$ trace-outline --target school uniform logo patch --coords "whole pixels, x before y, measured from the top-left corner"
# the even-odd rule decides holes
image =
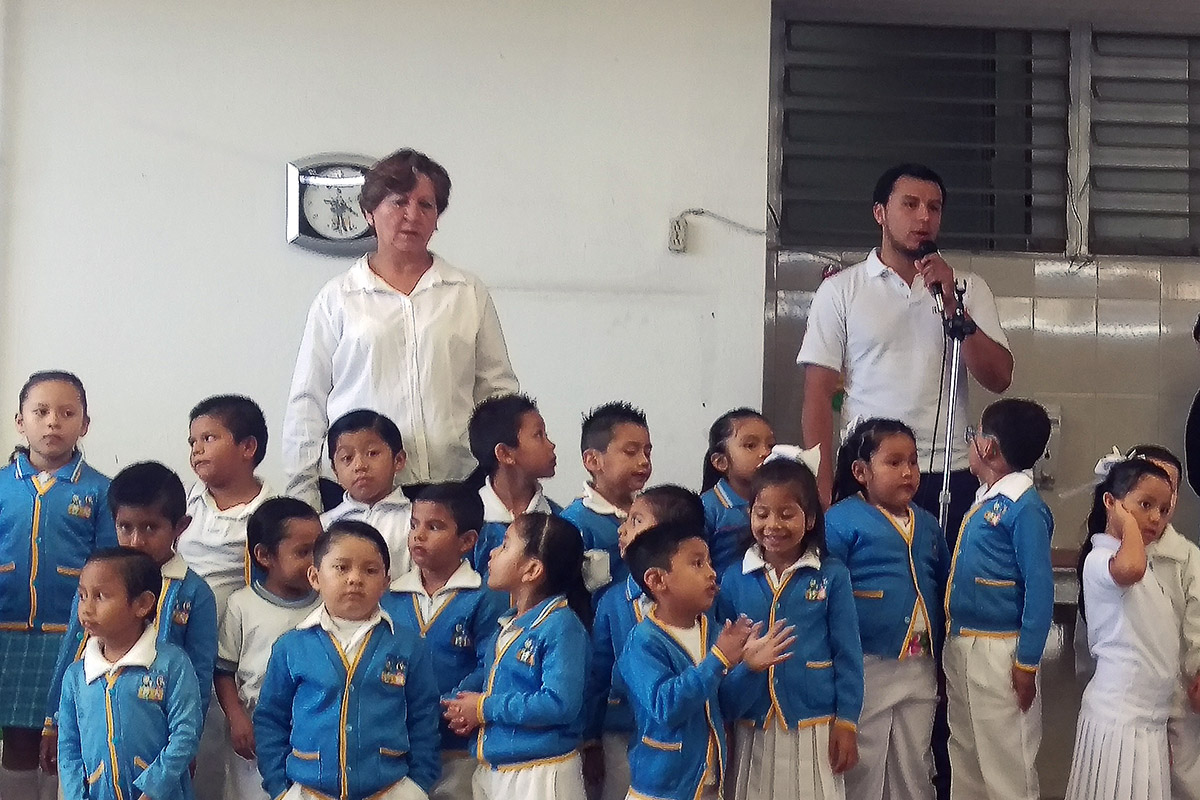
[[[473,649],[474,645],[473,640],[468,632],[464,623],[460,622],[455,625],[451,643],[454,648]]]
[[[137,693],[137,697],[142,700],[158,703],[162,702],[165,696],[166,677],[161,673],[148,673],[142,677]]]
[[[808,601],[824,601],[827,597],[827,579],[823,578],[820,579],[812,578],[805,593],[805,599]]]
[[[186,626],[190,618],[191,601],[185,601],[177,605],[172,614],[172,621],[176,624]]]
[[[68,514],[85,520],[92,518],[95,502],[95,498],[90,495],[86,495],[81,499],[79,495],[73,495],[72,500],[67,509]]]
[[[405,661],[390,655],[385,662],[381,675],[381,681],[385,684],[398,687],[404,687],[406,683],[406,676],[407,666]]]
[[[1003,504],[998,501],[990,509],[984,512],[984,519],[989,525],[994,527],[999,524],[1002,517],[1004,508]]]
[[[515,657],[517,661],[532,668],[535,666],[535,648],[534,641],[531,639],[526,639],[519,651],[517,652]]]

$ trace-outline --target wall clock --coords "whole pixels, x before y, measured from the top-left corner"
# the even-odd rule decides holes
[[[367,222],[358,203],[365,174],[376,159],[361,155],[344,153],[322,153],[287,163],[287,211],[286,228],[287,242],[326,255],[355,257],[374,251],[376,244],[374,231]]]

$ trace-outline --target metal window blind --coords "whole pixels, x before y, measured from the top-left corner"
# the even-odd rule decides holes
[[[939,242],[943,247],[982,250],[1063,252],[1066,240],[1066,186],[1069,38],[1065,32],[848,25],[784,21],[778,80],[782,130],[779,184],[782,203],[780,238],[784,246],[866,247],[878,244],[879,230],[871,215],[871,192],[881,172],[906,160],[925,163],[943,175],[948,192]]]
[[[1200,39],[1094,33],[1090,53],[1091,95],[1090,161],[1088,192],[1090,251],[1102,254],[1200,255],[1200,170]]]

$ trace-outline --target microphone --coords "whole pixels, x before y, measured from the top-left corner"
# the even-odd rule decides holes
[[[933,298],[935,306],[935,310],[938,315],[944,315],[944,303],[942,295],[942,286],[940,282],[935,282],[928,287],[929,291]],[[938,251],[937,242],[928,239],[922,241],[917,247],[914,254],[915,260],[919,260]]]

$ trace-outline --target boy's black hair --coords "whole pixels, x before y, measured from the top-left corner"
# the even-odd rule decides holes
[[[111,481],[107,495],[109,507],[115,517],[121,507],[156,508],[174,527],[185,517],[187,500],[185,489],[178,475],[163,464],[152,460],[133,464],[121,470]]]
[[[385,572],[391,571],[391,555],[386,541],[380,532],[373,526],[365,522],[357,520],[340,520],[331,524],[316,540],[313,551],[313,564],[318,567],[334,543],[341,538],[348,537],[363,539],[374,545],[379,552],[383,560]]]
[[[691,539],[704,539],[703,529],[698,529],[691,525],[679,522],[668,522],[655,525],[643,531],[627,546],[624,557],[636,582],[650,599],[656,599],[646,583],[645,578],[646,572],[652,568],[659,568],[670,572],[671,560],[685,542]]]
[[[894,189],[896,182],[903,177],[909,177],[919,180],[934,183],[939,187],[942,197],[942,204],[946,203],[946,189],[943,180],[938,173],[923,164],[915,163],[905,163],[894,166],[883,173],[878,180],[873,192],[873,203],[886,206]]]
[[[621,424],[632,424],[648,429],[646,417],[643,411],[625,401],[614,401],[592,409],[583,417],[581,433],[581,452],[592,449],[604,452],[612,441],[615,428]]]
[[[374,431],[388,446],[394,456],[404,452],[403,440],[399,429],[391,419],[384,415],[374,411],[365,409],[359,409],[347,413],[337,419],[330,427],[327,434],[327,452],[332,463],[339,438],[344,434],[367,430]]]
[[[445,507],[454,519],[458,535],[471,531],[479,532],[484,525],[484,510],[482,500],[478,492],[461,482],[446,482],[426,485],[413,502],[427,502],[436,503]]]
[[[698,495],[690,490],[674,484],[661,484],[645,490],[638,497],[646,502],[653,511],[656,524],[677,523],[689,526],[697,530],[703,531],[705,523],[703,503]]]
[[[266,566],[260,562],[255,554],[255,548],[260,544],[272,555],[277,554],[280,543],[286,538],[288,521],[295,519],[319,520],[319,514],[305,502],[291,497],[281,496],[266,500],[251,514],[247,521],[247,546],[250,557],[255,564],[265,570]]]
[[[162,576],[160,568],[151,557],[140,551],[132,548],[119,546],[95,549],[87,558],[84,564],[101,563],[112,564],[121,575],[129,601],[145,592],[151,593],[154,597],[157,605],[162,583]],[[153,621],[154,616],[153,611],[148,620]]]
[[[482,486],[485,479],[494,474],[499,464],[495,452],[497,445],[503,444],[513,448],[518,446],[518,434],[525,414],[539,411],[536,402],[524,394],[508,394],[486,399],[476,406],[468,424],[468,439],[471,452],[478,464],[477,469],[467,481],[477,488]]]
[[[816,479],[812,471],[803,463],[784,458],[764,462],[756,471],[752,481],[752,504],[757,501],[758,494],[769,486],[786,486],[795,497],[807,519],[812,519],[813,524],[801,541],[801,554],[813,548],[823,560],[826,551],[824,514],[820,502]]]
[[[210,416],[220,421],[231,433],[236,443],[241,444],[248,438],[254,438],[256,445],[253,465],[258,466],[265,457],[268,438],[267,422],[261,409],[250,397],[229,394],[209,397],[197,404],[189,413],[189,424],[201,416]]]
[[[1002,455],[1010,467],[1016,471],[1029,470],[1044,453],[1050,437],[1051,425],[1048,414],[1040,404],[1030,400],[1018,398],[1004,398],[989,405],[981,414],[981,431],[995,439]]]

